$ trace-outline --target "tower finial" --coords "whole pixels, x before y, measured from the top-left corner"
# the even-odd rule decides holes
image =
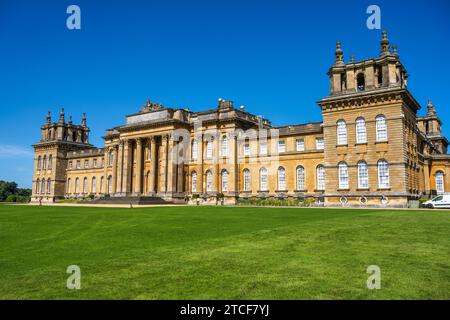
[[[338,40],[336,44],[335,57],[335,65],[344,65],[343,56],[343,51],[341,47],[341,42]]]
[[[350,62],[354,62],[355,60],[355,55],[351,55],[350,58]]]
[[[82,116],[82,126],[85,127],[86,127],[87,123],[86,125],[87,122],[86,115],[86,113],[83,113]]]
[[[59,117],[59,123],[63,124],[64,122],[65,124],[65,117],[64,108],[61,108],[60,114]]]
[[[48,113],[46,117],[46,123],[49,124],[51,123],[51,113],[49,110]]]
[[[392,52],[394,56],[399,57],[397,50],[397,45],[393,45],[392,47],[393,51],[394,52]]]
[[[434,106],[432,102],[431,103],[431,99],[428,99],[427,112],[427,116],[431,116],[436,115],[436,111]]]
[[[381,56],[385,56],[390,54],[390,43],[387,37],[387,33],[384,29],[382,32],[381,49]]]
[[[68,123],[70,126],[73,122],[71,114],[68,119]]]

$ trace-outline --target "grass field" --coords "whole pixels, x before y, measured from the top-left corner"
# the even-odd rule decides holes
[[[428,210],[424,211],[284,208],[166,207],[123,209],[76,207],[47,207],[0,205],[0,299],[450,299],[450,212]],[[74,264],[81,268],[81,290],[66,289],[66,267]],[[366,267],[377,264],[381,269],[381,290],[368,290]]]

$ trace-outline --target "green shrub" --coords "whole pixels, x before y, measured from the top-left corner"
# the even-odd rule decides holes
[[[423,204],[425,202],[429,200],[430,199],[425,198],[421,198],[417,201],[419,201],[419,207],[422,208],[424,207]]]
[[[92,193],[91,192],[88,196],[89,199],[93,200],[95,197],[96,196]]]
[[[17,196],[12,194],[11,194],[7,196],[5,201],[8,202],[16,202],[17,198]]]

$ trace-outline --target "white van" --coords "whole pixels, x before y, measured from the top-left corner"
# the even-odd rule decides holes
[[[450,208],[450,194],[443,194],[437,196],[432,199],[425,202],[422,204],[427,208]]]

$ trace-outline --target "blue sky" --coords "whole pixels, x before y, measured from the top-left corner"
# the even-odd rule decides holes
[[[124,123],[125,115],[136,112],[147,98],[171,107],[188,107],[195,111],[216,107],[218,97],[234,101],[236,106],[245,105],[248,111],[269,118],[274,125],[320,121],[321,117],[316,101],[328,94],[329,86],[326,72],[333,63],[336,40],[341,39],[346,62],[353,53],[357,60],[379,55],[380,31],[366,28],[366,8],[373,3],[381,7],[382,28],[387,30],[391,44],[397,44],[400,57],[410,74],[409,89],[424,108],[428,97],[432,99],[444,124],[444,133],[450,136],[450,113],[448,109],[450,81],[450,1],[372,1],[352,0],[330,1],[253,1],[247,0],[172,1],[102,1],[86,0],[58,1],[42,0],[38,1],[2,0],[0,4],[0,113],[0,180],[14,180],[24,187],[31,186],[33,158],[31,145],[39,139],[40,127],[49,109],[55,121],[61,106],[80,123],[82,110],[87,113],[93,143],[100,147],[103,143],[101,137],[106,129]],[[81,30],[68,30],[66,26],[66,9],[71,3],[81,7]]]

